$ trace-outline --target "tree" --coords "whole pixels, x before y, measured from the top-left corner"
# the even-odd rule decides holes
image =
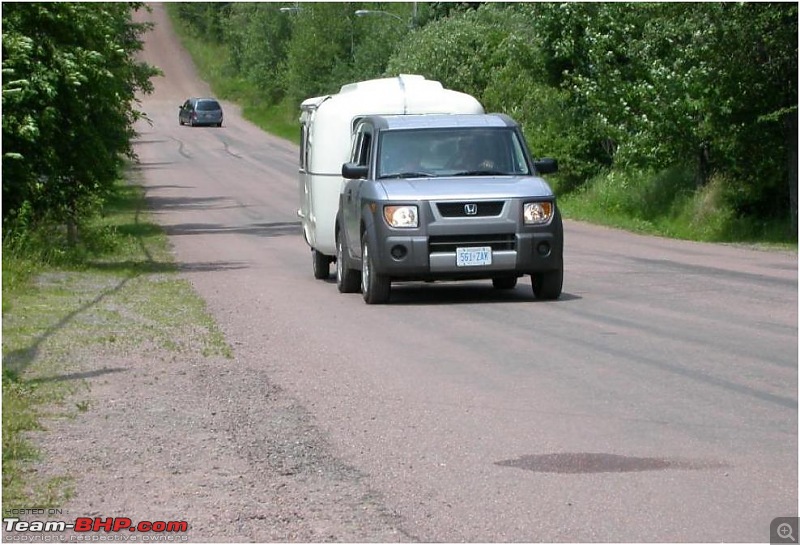
[[[273,3],[232,3],[226,18],[222,23],[226,43],[228,48],[233,69],[262,90],[267,100],[273,104],[281,101],[285,95],[284,75],[288,46],[291,36],[291,19],[295,16],[281,13],[278,5]]]
[[[73,242],[84,208],[105,193],[115,180],[125,155],[132,155],[133,124],[143,114],[135,109],[136,93],[153,90],[149,78],[157,73],[155,69],[137,61],[133,55],[141,48],[140,35],[147,27],[130,22],[131,9],[140,8],[140,4],[12,3],[3,6],[3,218],[13,217],[24,207],[37,220],[48,219],[67,224]]]
[[[355,49],[354,18],[355,6],[347,1],[339,3],[311,3],[303,4],[298,12],[292,16],[293,22],[292,36],[287,48],[286,67],[284,74],[284,83],[287,99],[297,103],[309,97],[334,92],[344,83],[348,82],[352,74],[353,58]]]

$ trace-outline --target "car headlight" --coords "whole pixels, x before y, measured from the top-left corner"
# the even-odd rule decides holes
[[[400,206],[385,206],[383,210],[385,220],[389,226],[397,228],[414,228],[418,227],[418,215],[417,206],[411,205],[402,205]]]
[[[554,207],[552,202],[535,202],[525,203],[523,210],[524,224],[543,224],[549,222],[553,215]]]

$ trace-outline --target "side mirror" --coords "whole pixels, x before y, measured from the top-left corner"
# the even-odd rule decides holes
[[[558,171],[558,163],[556,159],[550,158],[542,158],[534,161],[534,167],[538,174],[547,174],[554,173]]]
[[[362,166],[358,165],[355,163],[349,162],[343,164],[341,172],[343,177],[347,179],[357,179],[366,178],[368,173],[368,166]]]

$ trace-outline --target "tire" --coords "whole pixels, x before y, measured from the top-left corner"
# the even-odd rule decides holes
[[[492,279],[493,287],[499,290],[510,290],[516,287],[517,281],[517,277],[497,277]]]
[[[366,232],[362,238],[362,261],[361,290],[364,301],[368,304],[384,304],[388,302],[391,290],[391,282],[389,278],[375,272],[372,254]]]
[[[357,271],[348,267],[344,253],[343,243],[341,234],[337,234],[336,241],[336,248],[337,252],[336,259],[336,273],[337,287],[340,293],[354,293],[358,292],[360,284],[360,279]]]
[[[320,280],[329,278],[330,274],[330,264],[332,260],[329,256],[325,255],[314,249],[312,249],[312,265],[314,277],[315,278]]]
[[[533,292],[537,299],[546,300],[554,300],[560,297],[562,291],[563,281],[563,260],[558,269],[539,273],[535,273],[531,275],[531,280]]]

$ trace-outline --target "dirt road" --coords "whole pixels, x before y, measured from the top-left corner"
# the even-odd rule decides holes
[[[93,383],[97,404],[67,441],[91,441],[92,451],[64,456],[64,467],[86,471],[69,511],[147,520],[188,520],[192,541],[766,541],[772,518],[797,514],[797,255],[658,239],[566,222],[565,293],[559,302],[536,303],[526,282],[506,294],[494,291],[489,282],[398,286],[390,306],[366,307],[358,295],[340,295],[331,281],[314,280],[297,219],[296,146],[258,131],[227,103],[225,128],[178,127],[177,106],[188,96],[209,93],[169,29],[161,5],[150,16],[158,24],[147,40],[145,58],[166,72],[144,104],[154,126],[143,126],[136,146],[151,207],[168,234],[184,274],[203,297],[235,351],[233,360],[127,361],[136,370],[119,383]]]

